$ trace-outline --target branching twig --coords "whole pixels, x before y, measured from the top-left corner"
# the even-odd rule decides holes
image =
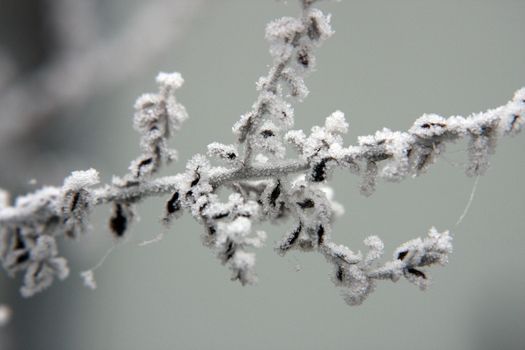
[[[330,18],[312,6],[315,0],[302,0],[303,10],[300,18],[282,18],[269,24],[266,32],[274,62],[267,76],[261,78],[258,83],[259,95],[251,111],[240,118],[233,128],[238,140],[237,144],[226,145],[215,142],[208,146],[208,156],[196,155],[188,162],[185,171],[172,177],[152,178],[160,167],[176,158],[175,152],[167,148],[167,141],[187,117],[185,110],[175,99],[174,92],[184,82],[179,74],[158,74],[159,93],[144,95],[137,100],[134,126],[141,134],[142,154],[130,165],[130,173],[121,178],[114,178],[112,184],[96,188],[98,173],[94,170],[75,172],[65,180],[62,187],[48,187],[18,199],[12,206],[6,200],[0,210],[0,253],[4,267],[10,274],[25,270],[23,295],[30,296],[50,285],[54,277],[65,278],[68,272],[65,259],[58,257],[55,239],[62,236],[75,237],[85,232],[90,212],[95,205],[110,204],[114,207],[109,226],[117,238],[124,236],[133,220],[136,203],[153,196],[168,195],[163,221],[167,225],[185,210],[205,227],[203,243],[215,250],[221,262],[231,267],[233,279],[245,284],[255,282],[255,255],[248,249],[263,245],[266,233],[252,230],[257,223],[292,218],[295,223],[275,249],[281,256],[293,249],[320,252],[334,267],[333,283],[343,287],[345,300],[350,304],[359,304],[373,291],[376,280],[397,280],[402,277],[424,289],[430,277],[421,269],[427,266],[446,263],[452,249],[449,231],[441,233],[432,228],[426,238],[409,241],[396,250],[392,260],[383,264],[377,263],[383,254],[383,242],[374,236],[365,239],[369,251],[363,254],[334,243],[330,236],[332,222],[340,211],[340,204],[333,201],[331,189],[324,184],[335,167],[345,168],[363,177],[362,194],[372,195],[377,177],[397,181],[409,176],[417,176],[427,169],[444,150],[446,144],[464,138],[469,140],[469,164],[466,170],[468,175],[480,175],[488,168],[488,157],[495,149],[497,136],[515,134],[522,129],[525,107],[525,89],[518,90],[511,101],[498,108],[466,117],[443,117],[435,115],[422,115],[407,132],[393,132],[385,128],[374,135],[359,137],[355,146],[343,146],[343,136],[349,128],[342,113],[338,111],[327,117],[323,126],[315,126],[308,137],[302,130],[292,131],[294,112],[288,100],[305,98],[307,94],[304,78],[314,65],[313,49],[332,34]],[[224,185],[233,192],[225,203],[220,201],[216,191]],[[286,153],[287,142],[296,146],[299,157],[291,160]],[[90,286],[95,286],[92,271],[82,273]],[[222,162],[222,166],[210,164],[210,159]]]

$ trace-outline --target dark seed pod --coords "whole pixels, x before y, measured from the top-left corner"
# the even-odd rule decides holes
[[[145,173],[151,172],[152,169],[144,169],[153,164],[153,159],[152,157],[148,157],[148,158],[141,160],[137,166],[135,175],[136,177],[140,177]]]
[[[219,213],[212,216],[212,218],[216,220],[221,219],[226,217],[231,213],[229,212],[222,212],[224,213]]]
[[[180,210],[181,208],[180,195],[178,191],[176,191],[167,203],[166,206],[166,210],[168,214],[172,214]]]
[[[80,194],[79,192],[75,192],[72,199],[70,207],[70,211],[73,212],[77,206],[78,203],[80,198]]]
[[[342,282],[343,282],[344,274],[344,270],[342,266],[340,265],[338,265],[336,271],[335,278],[336,276],[337,281]]]
[[[308,52],[305,50],[300,50],[297,55],[297,59],[298,63],[302,65],[303,67],[308,68],[310,61]]]
[[[30,260],[30,254],[28,250],[17,257],[16,260],[15,265],[20,265]]]
[[[315,41],[319,40],[321,36],[321,33],[317,19],[313,18],[311,18],[310,23],[307,29],[307,34],[310,40]]]
[[[279,249],[283,254],[293,246],[296,242],[297,241],[302,230],[302,224],[300,221],[299,223],[294,230],[290,233],[279,247]]]
[[[319,225],[316,234],[317,232],[317,242],[320,247],[324,242],[325,230],[323,225]]]
[[[276,186],[272,191],[269,198],[270,202],[270,204],[274,207],[276,206],[276,202],[281,193],[281,185],[280,181],[277,181],[277,185]]]
[[[111,230],[117,238],[121,238],[124,234],[127,228],[128,224],[128,219],[124,212],[123,205],[119,203],[116,203],[113,211],[113,215],[110,219],[109,225]]]
[[[301,202],[296,202],[296,203],[300,208],[305,209],[309,208],[313,208],[315,205],[314,201],[308,198]]]
[[[230,260],[235,254],[236,250],[236,246],[235,246],[234,242],[228,239],[228,242],[227,242],[225,251],[223,253],[223,261],[226,262]]]
[[[414,268],[409,268],[408,267],[407,272],[417,277],[419,277],[425,279],[427,278],[425,274],[421,271]]]
[[[406,256],[408,253],[408,251],[402,251],[398,253],[397,259],[399,260],[403,260]]]
[[[196,174],[196,176],[194,180],[190,183],[190,187],[194,187],[195,186],[199,183],[200,179],[200,175],[197,171]]]
[[[275,136],[274,132],[271,130],[266,129],[266,130],[261,131],[260,135],[264,137],[262,138],[267,138]]]
[[[327,162],[331,159],[327,158],[323,158],[323,159],[314,165],[309,177],[311,181],[316,182],[321,182],[325,180],[326,178],[326,172]]]
[[[26,245],[21,232],[20,228],[17,227],[15,231],[15,233],[12,237],[13,242],[12,244],[13,250],[17,250],[26,249]]]

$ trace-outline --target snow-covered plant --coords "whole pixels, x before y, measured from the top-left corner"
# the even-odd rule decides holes
[[[304,100],[309,93],[304,80],[315,66],[314,50],[333,34],[329,16],[313,6],[316,0],[301,0],[302,14],[299,18],[285,17],[267,24],[266,33],[273,62],[267,75],[257,81],[259,94],[250,111],[246,112],[232,128],[237,141],[229,145],[215,142],[208,145],[206,154],[196,154],[188,161],[185,172],[172,176],[154,177],[159,169],[177,158],[177,152],[168,148],[168,142],[187,117],[186,109],[176,100],[175,93],[184,83],[180,73],[160,73],[157,77],[159,92],[140,96],[135,105],[134,127],[140,133],[142,153],[131,163],[128,175],[113,178],[112,184],[100,186],[98,173],[94,169],[73,172],[60,187],[46,187],[10,202],[6,192],[0,192],[0,255],[3,266],[9,274],[24,273],[21,295],[30,296],[50,286],[55,278],[64,279],[69,273],[66,260],[58,254],[56,239],[75,238],[88,232],[90,213],[95,206],[105,204],[113,206],[108,226],[117,239],[125,236],[135,216],[136,204],[152,196],[166,197],[162,222],[168,226],[185,211],[203,226],[202,240],[232,272],[232,278],[244,285],[256,282],[254,248],[262,247],[267,234],[256,226],[267,221],[282,224],[284,235],[275,248],[280,256],[292,250],[319,252],[333,267],[333,283],[342,288],[345,301],[351,305],[360,304],[373,291],[377,280],[396,281],[403,277],[423,290],[429,283],[426,267],[445,264],[452,249],[450,233],[431,228],[427,236],[404,243],[395,250],[391,261],[381,262],[385,247],[379,237],[371,236],[364,240],[367,252],[354,251],[331,240],[332,223],[344,210],[333,198],[333,190],[326,184],[334,170],[341,169],[362,178],[361,193],[368,196],[373,193],[377,179],[397,181],[424,173],[445,150],[446,144],[462,139],[469,140],[467,176],[478,176],[485,172],[499,136],[516,134],[522,129],[525,115],[525,88],[518,90],[510,101],[501,107],[464,117],[456,116],[447,118],[433,114],[424,114],[405,132],[396,132],[385,128],[372,135],[359,137],[356,145],[345,146],[343,137],[349,126],[342,112],[336,111],[327,117],[323,125],[312,127],[310,133],[294,129],[294,111],[291,102]],[[88,286],[95,287],[93,271],[81,273]],[[220,199],[218,192],[223,188],[231,192],[226,201]],[[289,145],[297,150],[292,156]]]

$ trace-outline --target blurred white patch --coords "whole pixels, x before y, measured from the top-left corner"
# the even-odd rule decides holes
[[[10,320],[12,315],[12,311],[10,307],[4,304],[1,304],[0,307],[0,327],[2,327],[8,324]]]

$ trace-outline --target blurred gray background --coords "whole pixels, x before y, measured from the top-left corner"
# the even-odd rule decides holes
[[[345,172],[337,172],[331,181],[347,213],[334,225],[334,239],[359,251],[364,237],[374,234],[384,239],[388,256],[402,242],[425,234],[433,224],[440,230],[450,229],[454,236],[454,253],[447,267],[429,270],[434,282],[426,293],[407,282],[383,283],[361,307],[348,307],[328,278],[332,270],[320,255],[294,252],[281,259],[271,248],[288,226],[268,226],[268,245],[257,252],[259,285],[245,288],[229,280],[229,272],[200,241],[201,227],[187,215],[177,221],[160,243],[141,247],[137,244],[164,231],[159,221],[163,200],[151,199],[139,206],[141,221],[133,226],[126,244],[119,245],[96,273],[98,290],[86,290],[77,274],[95,265],[113,243],[107,228],[108,206],[95,210],[92,234],[75,241],[62,241],[61,250],[70,263],[71,277],[29,300],[18,296],[19,280],[0,275],[0,303],[9,303],[14,313],[10,324],[0,330],[0,349],[283,349],[525,349],[525,232],[523,183],[525,135],[501,139],[488,173],[481,178],[470,210],[461,224],[454,226],[469,199],[474,180],[465,176],[466,143],[458,143],[424,176],[395,184],[379,182],[376,193],[368,199],[358,194],[359,179]],[[58,185],[71,170],[97,168],[107,183],[113,174],[124,174],[130,161],[138,154],[138,136],[131,127],[134,99],[143,92],[156,92],[154,78],[158,71],[180,71],[187,82],[177,95],[191,116],[172,143],[180,152],[180,161],[163,172],[171,175],[181,170],[187,159],[213,141],[232,143],[231,125],[250,107],[256,96],[254,83],[271,62],[264,37],[265,24],[276,17],[298,14],[297,1],[251,0],[111,0],[0,0],[0,186],[18,195],[47,184]],[[296,110],[296,127],[308,129],[337,109],[344,111],[351,128],[346,143],[354,144],[358,135],[370,134],[383,127],[405,131],[420,114],[463,115],[502,105],[525,83],[525,0],[429,0],[363,1],[321,2],[321,9],[331,13],[335,35],[317,52],[317,71],[307,79],[311,94]]]

